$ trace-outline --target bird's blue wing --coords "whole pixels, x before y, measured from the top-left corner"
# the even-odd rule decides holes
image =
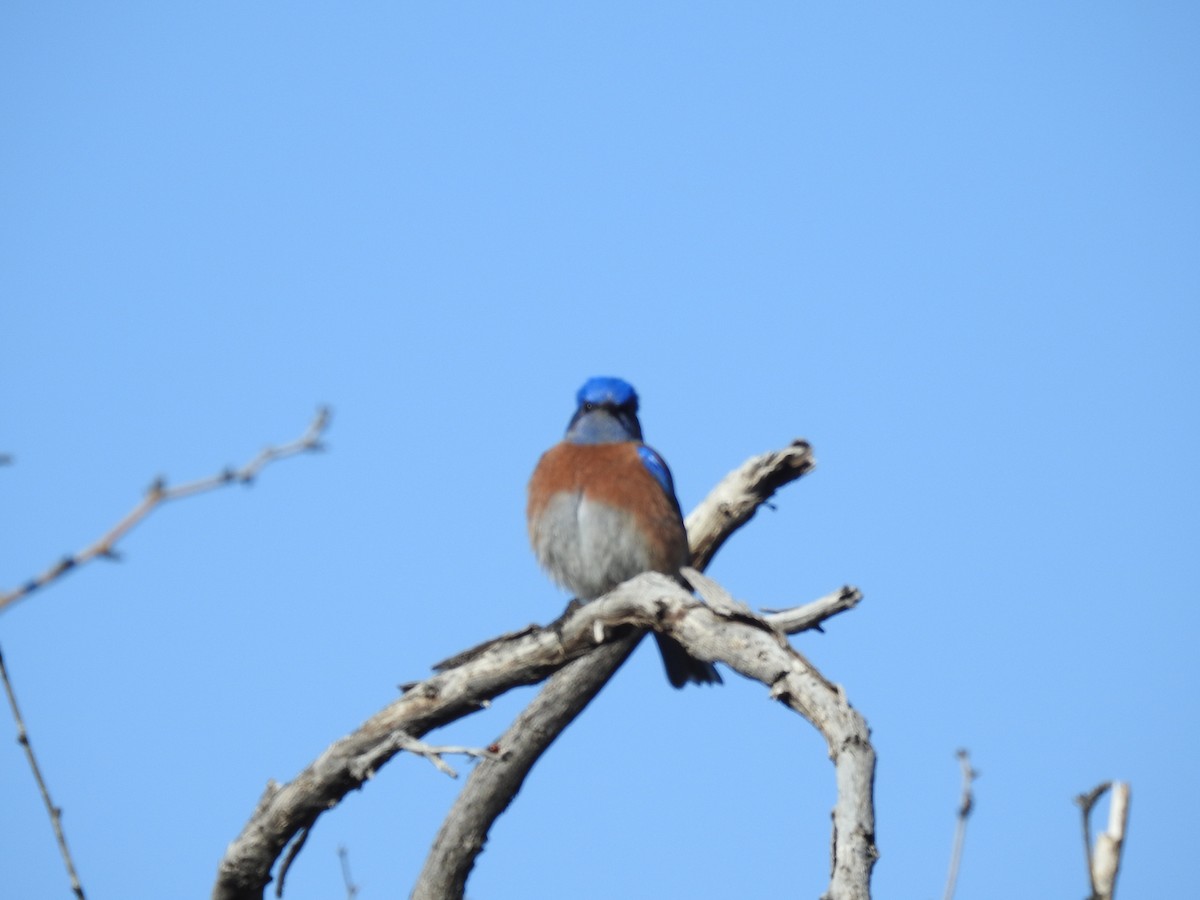
[[[645,445],[640,445],[638,449],[638,453],[644,466],[649,471],[671,499],[678,505],[673,484],[673,478],[667,465],[660,455],[653,449]]]

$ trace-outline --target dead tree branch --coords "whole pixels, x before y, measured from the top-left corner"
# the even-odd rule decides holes
[[[602,598],[570,611],[550,628],[530,628],[487,643],[447,662],[439,674],[408,687],[404,695],[330,747],[287,786],[270,785],[241,834],[229,847],[220,865],[213,898],[261,898],[273,865],[290,841],[402,749],[404,743],[481,708],[488,700],[516,686],[535,683],[559,672],[519,722],[532,723],[532,750],[522,750],[519,741],[506,739],[497,747],[508,767],[497,773],[497,788],[481,792],[492,805],[479,810],[473,833],[483,836],[539,753],[600,688],[646,630],[666,631],[699,659],[724,661],[736,670],[771,687],[771,696],[805,716],[826,736],[835,765],[838,799],[834,812],[834,865],[830,898],[868,898],[870,872],[875,858],[872,790],[874,759],[865,723],[841,693],[793,649],[781,632],[735,603],[731,612],[704,606],[670,578],[643,575]],[[800,441],[784,451],[753,459],[724,481],[689,520],[698,564],[704,564],[732,532],[776,489],[812,467],[809,446]],[[858,593],[849,588],[840,595],[843,606],[855,603]],[[501,761],[485,760],[475,773],[500,766]],[[597,648],[597,636],[613,638]]]
[[[589,703],[629,655],[644,634],[638,632],[605,645],[555,673],[530,706],[525,709],[495,743],[501,754],[497,760],[476,767],[444,820],[412,894],[412,900],[431,900],[463,896],[466,880],[496,818],[511,804],[534,763]],[[845,587],[817,601],[767,618],[771,625],[777,616],[790,627],[779,629],[791,633],[816,628],[826,618],[857,604],[862,595],[854,588]],[[712,610],[738,618],[744,615],[742,607],[729,599],[718,586],[695,570],[684,570],[686,578],[698,591]]]
[[[20,587],[0,594],[0,614],[10,606],[82,565],[98,558],[117,559],[116,544],[156,508],[166,502],[204,492],[231,483],[249,484],[264,467],[274,461],[300,453],[320,449],[320,439],[329,422],[329,411],[321,408],[304,434],[296,440],[282,446],[266,448],[239,470],[230,468],[217,475],[169,488],[162,479],[156,481],[139,504],[97,541],[79,553],[63,559]],[[82,900],[84,893],[73,862],[62,826],[62,809],[53,804],[23,720],[13,686],[3,659],[0,654],[0,673],[18,732],[18,741],[23,747],[49,816],[74,894]],[[4,457],[2,462],[9,462],[10,458]]]
[[[348,849],[344,846],[338,846],[338,855],[341,867],[346,893],[347,900],[355,900],[359,892],[359,888],[354,882],[351,875],[349,866]]]
[[[330,420],[329,409],[320,408],[304,434],[298,439],[277,447],[267,447],[240,469],[228,468],[219,474],[170,487],[161,478],[152,483],[140,502],[97,541],[76,554],[65,557],[19,587],[0,594],[0,612],[77,568],[98,558],[118,559],[116,547],[120,540],[155,509],[165,503],[232,484],[250,484],[268,464],[293,455],[322,449],[321,438]]]
[[[971,766],[968,751],[961,749],[957,752],[962,776],[962,791],[946,886],[943,900],[953,900],[962,856],[968,819],[974,807],[973,784],[979,773]]]
[[[1124,838],[1127,827],[1131,796],[1131,789],[1127,782],[1112,781],[1103,783],[1086,794],[1079,795],[1075,800],[1081,809],[1083,833],[1091,893],[1089,900],[1113,900],[1117,875],[1120,867]],[[1098,835],[1093,849],[1090,834],[1090,818],[1093,809],[1103,795],[1111,790],[1108,828]]]
[[[46,783],[32,746],[2,654],[0,652],[0,678],[3,682],[18,733],[17,740],[24,750],[52,826],[74,895],[80,900],[84,900],[85,895],[70,852],[62,825],[62,809],[53,803]]]
[[[596,651],[573,661],[552,675],[534,700],[494,744],[501,754],[497,760],[476,766],[443,822],[412,894],[413,900],[462,897],[468,876],[495,820],[512,802],[534,764],[568,725],[580,714],[636,647],[645,633],[635,632],[599,647]]]
[[[717,551],[733,533],[752,518],[760,506],[764,504],[782,487],[814,469],[815,462],[810,445],[805,441],[797,439],[787,448],[753,457],[726,476],[688,516],[685,523],[689,539],[692,567],[701,570],[705,569]]]

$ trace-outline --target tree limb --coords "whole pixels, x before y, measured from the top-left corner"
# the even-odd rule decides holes
[[[569,665],[551,677],[534,702],[524,710],[496,742],[503,755],[499,760],[476,767],[446,816],[411,895],[412,900],[437,900],[464,895],[466,880],[496,818],[511,804],[534,763],[602,688],[629,655],[640,636],[621,640]],[[724,479],[687,520],[693,561],[698,568],[706,565],[730,533],[753,516],[754,511],[779,487],[811,470],[814,464],[808,443],[796,441],[785,451],[754,458]],[[862,597],[854,588],[844,588],[806,606],[767,617],[775,627],[790,633],[819,626],[824,619],[857,604]],[[734,616],[756,617],[749,608],[733,599],[696,569],[686,569],[684,575],[712,609]]]
[[[498,774],[497,789],[486,791],[491,805],[479,808],[474,835],[486,835],[487,826],[511,800],[510,785],[519,783],[538,754],[537,740],[549,742],[600,688],[648,628],[669,633],[699,659],[725,661],[736,670],[771,686],[772,696],[804,715],[826,735],[835,764],[839,799],[834,811],[834,869],[829,896],[839,899],[869,897],[869,874],[875,858],[872,791],[874,759],[865,723],[849,706],[840,690],[821,677],[769,623],[737,609],[736,619],[703,605],[670,578],[644,574],[602,598],[570,611],[551,628],[532,628],[500,638],[447,662],[454,664],[427,680],[410,685],[404,695],[329,748],[289,784],[267,791],[240,836],[227,848],[212,896],[218,900],[261,898],[273,865],[292,838],[399,752],[404,743],[481,708],[488,700],[516,686],[534,683],[560,671],[520,721],[537,722],[529,752],[507,737],[498,750],[514,763]],[[787,450],[754,458],[722,482],[690,519],[697,563],[704,564],[732,531],[744,523],[776,488],[809,470],[813,463],[808,445],[799,441]],[[595,648],[595,635],[629,626],[636,630]],[[461,855],[459,839],[450,834],[442,846]],[[851,588],[839,595],[852,606],[857,594]],[[486,771],[499,764],[484,760],[475,771]]]
[[[0,613],[37,590],[59,579],[69,572],[97,558],[117,559],[116,544],[131,530],[161,504],[234,483],[248,484],[271,462],[297,454],[321,449],[320,440],[329,423],[330,415],[328,409],[320,408],[302,437],[278,447],[267,447],[240,469],[228,468],[216,475],[169,488],[161,478],[154,482],[138,505],[97,541],[77,554],[65,557],[19,587],[0,593]],[[3,683],[18,732],[18,742],[23,746],[33,775],[47,810],[74,894],[82,900],[84,893],[69,850],[62,824],[62,809],[53,803],[27,732],[7,669],[0,654],[0,679]],[[0,465],[11,463],[11,457],[0,453]]]
[[[590,702],[632,652],[645,633],[639,631],[609,643],[563,667],[548,679],[544,688],[496,742],[499,759],[477,765],[446,816],[413,891],[412,900],[443,900],[464,895],[466,881],[494,821],[512,802],[533,765],[558,736]]]
[[[509,806],[534,763],[595,696],[632,651],[644,633],[640,632],[611,642],[563,668],[548,680],[546,686],[495,743],[501,754],[497,760],[477,766],[445,818],[411,896],[412,900],[441,900],[463,896],[466,880],[496,818]],[[822,620],[856,604],[861,596],[855,588],[845,587],[813,603],[777,614],[790,625],[789,634],[818,627]],[[685,570],[685,576],[701,593],[710,609],[716,608],[716,584],[693,570]],[[745,616],[739,607],[715,611],[720,615]]]
[[[724,478],[687,518],[685,522],[691,551],[691,564],[695,569],[704,570],[717,551],[734,532],[753,517],[756,512],[778,489],[808,473],[816,465],[810,446],[806,441],[797,439],[787,448],[753,457]]]
[[[164,503],[236,483],[250,484],[269,463],[297,454],[322,449],[321,438],[330,421],[329,409],[320,408],[306,431],[300,438],[283,445],[265,448],[249,462],[239,469],[228,468],[215,475],[170,487],[160,478],[151,484],[140,502],[99,539],[78,553],[63,558],[21,586],[0,594],[0,612],[80,566],[99,558],[118,559],[116,547],[120,540],[155,509]]]
[[[342,870],[343,880],[346,890],[346,896],[347,900],[355,900],[359,892],[359,888],[354,882],[351,875],[349,866],[348,849],[344,846],[338,846],[338,855]]]

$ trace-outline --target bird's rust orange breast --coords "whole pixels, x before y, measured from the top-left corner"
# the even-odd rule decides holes
[[[687,560],[686,536],[675,498],[669,495],[646,467],[638,453],[639,443],[577,444],[562,442],[543,454],[529,485],[528,514],[532,522],[544,511],[551,498],[560,493],[576,494],[590,502],[602,503],[629,513],[646,541],[655,547],[655,557],[660,560],[663,568],[679,567]]]

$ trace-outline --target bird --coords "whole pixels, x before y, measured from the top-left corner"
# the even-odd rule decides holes
[[[577,406],[561,441],[542,454],[528,485],[527,521],[530,541],[537,560],[555,582],[574,593],[579,602],[591,601],[640,573],[652,571],[676,577],[687,587],[679,571],[689,560],[687,535],[670,470],[662,457],[644,442],[638,415],[639,398],[632,385],[619,377],[597,376],[586,381],[576,394]],[[670,683],[678,689],[688,683],[722,683],[713,664],[696,659],[671,638],[655,633]]]

